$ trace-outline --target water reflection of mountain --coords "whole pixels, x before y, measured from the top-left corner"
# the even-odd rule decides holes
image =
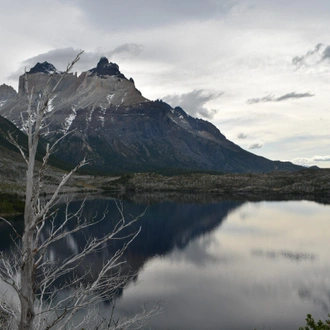
[[[141,219],[122,234],[126,235],[135,231],[141,226],[141,232],[129,246],[126,251],[124,257],[132,270],[137,271],[151,257],[157,255],[163,255],[170,252],[175,247],[182,249],[193,239],[210,231],[219,226],[229,213],[242,204],[241,202],[233,202],[229,201],[225,202],[209,204],[186,204],[171,202],[162,202],[149,205],[132,203],[133,202],[124,202],[124,212],[126,219],[137,216],[145,211],[145,213]],[[59,259],[65,258],[69,255],[81,249],[85,242],[87,237],[100,237],[112,230],[114,225],[120,217],[115,203],[111,200],[102,200],[87,200],[82,217],[91,218],[98,213],[100,217],[104,210],[108,208],[108,214],[105,220],[86,231],[80,232],[67,238],[65,244],[62,242],[56,245],[53,252]],[[122,242],[120,241],[112,241],[109,245],[96,255],[92,256],[85,261],[93,265],[93,269],[97,270],[106,259],[122,246]],[[75,211],[79,206],[80,202],[75,202],[70,205],[71,211]],[[61,214],[57,220],[61,221]]]
[[[144,216],[136,223],[122,234],[126,235],[135,231],[141,226],[141,231],[134,241],[130,244],[125,253],[124,257],[131,270],[138,271],[148,259],[156,255],[163,255],[168,253],[174,248],[183,249],[192,239],[211,231],[222,223],[228,214],[244,202],[227,201],[205,204],[167,202],[161,202],[150,204],[124,201],[124,214],[127,219],[137,216],[145,211]],[[91,237],[101,237],[112,230],[115,223],[119,220],[120,216],[114,201],[105,199],[88,199],[86,203],[82,214],[82,218],[91,219],[97,214],[96,220],[102,216],[104,210],[108,210],[106,217],[103,221],[90,228],[66,237],[64,241],[56,242],[47,252],[47,257],[52,260],[60,262],[68,257],[81,251],[87,239]],[[95,273],[99,270],[103,262],[115,253],[122,245],[122,241],[113,241],[101,251],[88,256],[85,261],[85,265],[90,265]],[[1,231],[1,248],[8,248],[10,228]],[[77,211],[81,203],[80,201],[75,201],[70,204],[69,211],[73,212]],[[64,212],[64,206],[59,211],[57,219],[58,223],[63,222]],[[46,225],[44,236],[49,229]],[[76,223],[72,223],[69,227],[73,227]]]

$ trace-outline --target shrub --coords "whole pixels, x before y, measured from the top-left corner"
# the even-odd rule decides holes
[[[306,326],[304,327],[300,327],[299,330],[329,330],[330,328],[330,321],[329,319],[322,321],[323,320],[319,320],[317,323],[314,319],[311,314],[308,314],[306,320]],[[328,316],[330,317],[330,313]]]

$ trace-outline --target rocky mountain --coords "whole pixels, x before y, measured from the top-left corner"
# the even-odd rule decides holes
[[[294,171],[302,168],[287,162],[271,161],[246,151],[230,141],[212,124],[204,120],[191,117],[180,107],[173,108],[162,101],[151,101],[145,98],[136,87],[132,78],[128,79],[121,73],[117,64],[109,62],[106,58],[101,58],[96,67],[80,74],[68,74],[59,86],[56,94],[48,104],[49,119],[47,128],[42,133],[46,140],[53,141],[68,132],[73,131],[60,143],[56,156],[69,163],[76,164],[85,156],[90,160],[89,167],[94,170],[105,172],[149,171],[171,169],[219,171],[240,173],[267,172],[278,170]],[[22,75],[19,80],[19,90],[17,94],[9,91],[8,87],[0,86],[0,114],[14,123],[17,127],[22,128],[21,112],[26,113],[26,97],[23,90],[24,79]],[[35,95],[42,92],[50,76],[52,86],[60,79],[62,73],[48,62],[38,64],[27,73],[30,86],[34,86]]]
[[[10,100],[15,98],[17,94],[14,88],[5,84],[1,84],[3,85],[0,85],[0,107],[1,107],[6,104],[6,102]]]

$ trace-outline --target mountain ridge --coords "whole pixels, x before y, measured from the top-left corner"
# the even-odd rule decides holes
[[[153,101],[146,99],[136,87],[132,78],[128,79],[121,73],[117,64],[110,62],[103,56],[96,67],[78,75],[71,73],[64,78],[55,95],[49,100],[48,111],[51,118],[47,119],[47,127],[43,132],[43,137],[50,142],[54,141],[70,131],[74,131],[61,141],[56,156],[66,162],[75,164],[85,157],[90,160],[89,168],[108,173],[121,171],[125,172],[152,171],[170,168],[177,169],[215,171],[241,173],[257,173],[281,170],[295,171],[303,168],[288,162],[272,161],[248,152],[227,139],[213,124],[205,120],[191,117],[180,107],[173,108],[168,104],[159,100]],[[0,106],[0,114],[14,123],[17,127],[22,128],[21,115],[25,118],[26,98],[23,91],[24,76],[19,77],[19,92],[15,95],[11,94]],[[27,73],[29,84],[34,87],[36,94],[41,93],[50,77],[53,87],[62,75],[50,62],[39,63]],[[0,101],[4,90],[0,85]]]

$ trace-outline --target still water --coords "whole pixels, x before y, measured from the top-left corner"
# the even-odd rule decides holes
[[[126,217],[138,215],[146,209],[145,215],[139,222],[143,230],[126,251],[125,258],[131,269],[137,272],[137,277],[123,291],[118,300],[117,309],[118,317],[140,311],[140,305],[146,304],[150,306],[160,302],[164,305],[164,312],[153,317],[149,322],[149,328],[162,330],[197,329],[257,330],[296,329],[304,325],[304,319],[307,313],[311,313],[316,319],[325,318],[330,311],[330,206],[308,201],[260,202],[223,201],[206,203],[172,202],[136,203],[125,201],[124,206]],[[116,219],[116,206],[112,201],[103,199],[87,200],[84,216],[89,217],[108,206],[110,219]],[[66,243],[54,247],[50,254],[62,258],[80,248],[86,234],[67,238]],[[107,221],[93,229],[92,235],[97,236],[110,230],[112,221]],[[110,252],[109,248],[88,262],[93,262],[95,271]],[[9,235],[2,230],[1,248],[6,249],[8,242],[3,239]],[[73,208],[79,206],[73,203]]]

